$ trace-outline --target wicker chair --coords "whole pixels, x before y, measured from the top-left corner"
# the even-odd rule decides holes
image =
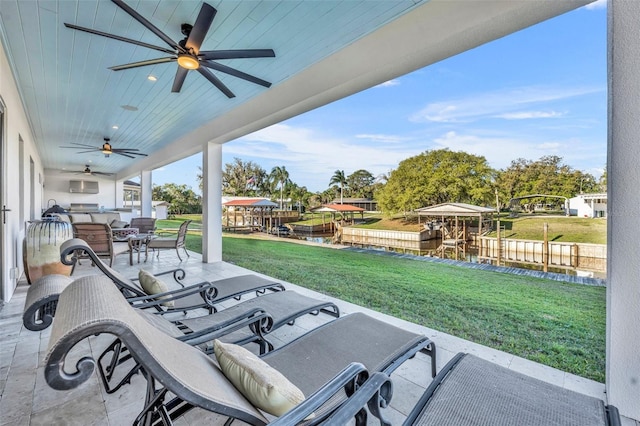
[[[109,266],[113,266],[113,261],[116,255],[120,253],[129,251],[128,243],[118,243],[118,250],[114,250],[114,244],[112,230],[109,224],[104,223],[82,222],[72,224],[74,237],[85,241],[98,257],[109,258]],[[80,258],[88,258],[81,254]]]
[[[154,234],[156,229],[156,219],[149,217],[135,217],[131,219],[130,226],[132,228],[137,228],[140,235],[141,234]]]

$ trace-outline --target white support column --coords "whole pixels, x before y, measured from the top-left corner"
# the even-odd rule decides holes
[[[140,200],[141,204],[140,217],[152,217],[152,174],[151,170],[143,170],[141,173],[140,184],[141,182],[141,189]]]
[[[606,384],[608,402],[618,408],[621,415],[640,420],[640,267],[640,244],[636,232],[640,227],[640,215],[638,211],[640,204],[640,168],[637,163],[640,158],[640,101],[640,9],[640,0],[610,0],[608,4],[608,159],[608,221],[607,339]]]
[[[202,257],[204,263],[210,263],[222,261],[222,149],[222,145],[209,142],[204,144],[203,151],[203,164],[202,168],[203,174],[203,230]]]
[[[124,207],[124,181],[120,180],[119,180],[114,183],[115,187],[115,197],[114,204],[115,208],[120,208]]]

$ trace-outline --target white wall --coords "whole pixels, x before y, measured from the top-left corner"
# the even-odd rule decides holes
[[[4,202],[11,211],[7,213],[7,221],[3,228],[3,235],[5,251],[2,260],[2,267],[1,280],[2,296],[5,301],[11,300],[18,278],[23,274],[22,253],[22,242],[25,232],[25,222],[30,219],[30,211],[40,212],[41,208],[43,195],[39,177],[44,175],[40,158],[33,141],[33,136],[22,106],[13,76],[3,49],[0,49],[0,98],[5,107],[5,127],[4,131],[5,157],[1,170],[5,196]],[[31,207],[31,198],[29,193],[30,175],[30,159],[34,164],[35,171],[34,194],[34,205]],[[20,191],[20,180],[25,184],[24,193]],[[22,140],[23,152],[22,158],[20,154],[20,140]]]
[[[111,210],[122,207],[122,199],[117,199],[118,193],[122,197],[122,184],[118,185],[116,181],[95,176],[78,175],[66,173],[62,173],[56,170],[46,169],[44,177],[44,200],[43,205],[46,209],[48,199],[55,199],[57,204],[66,209],[68,209],[71,203],[90,203],[102,206],[107,210]],[[97,181],[99,184],[99,194],[69,193],[69,180],[78,180]]]

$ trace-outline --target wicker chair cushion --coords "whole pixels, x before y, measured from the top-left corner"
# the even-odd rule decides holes
[[[252,404],[270,414],[280,416],[305,400],[304,394],[283,375],[246,349],[238,345],[223,343],[218,340],[214,340],[214,352],[223,373],[233,384]]]
[[[138,278],[143,289],[148,295],[152,295],[167,292],[169,291],[168,285],[147,271],[140,269]],[[176,305],[173,300],[162,303],[164,306],[172,308]],[[167,298],[170,296],[160,296],[159,299]]]

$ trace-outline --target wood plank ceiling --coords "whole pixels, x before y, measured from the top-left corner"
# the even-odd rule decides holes
[[[70,23],[161,46],[162,41],[109,0],[1,0],[0,5],[0,36],[12,67],[45,169],[77,169],[85,164],[104,172],[117,172],[132,165],[137,160],[115,155],[106,158],[99,152],[77,154],[76,150],[58,148],[76,142],[100,147],[104,137],[110,137],[113,148],[132,147],[148,154],[157,151],[189,132],[245,103],[268,89],[225,74],[216,74],[237,96],[230,100],[198,73],[189,73],[180,93],[170,93],[177,66],[175,62],[114,72],[110,66],[165,56],[154,50],[66,28],[63,23]],[[202,45],[202,50],[272,48],[276,54],[276,58],[222,60],[225,64],[268,81],[276,87],[300,72],[414,8],[421,0],[397,0],[249,1],[220,0],[209,2],[218,12]],[[181,40],[180,24],[194,22],[202,3],[197,1],[157,0],[127,1],[129,5],[176,41]],[[157,77],[156,83],[146,79],[150,75]]]

